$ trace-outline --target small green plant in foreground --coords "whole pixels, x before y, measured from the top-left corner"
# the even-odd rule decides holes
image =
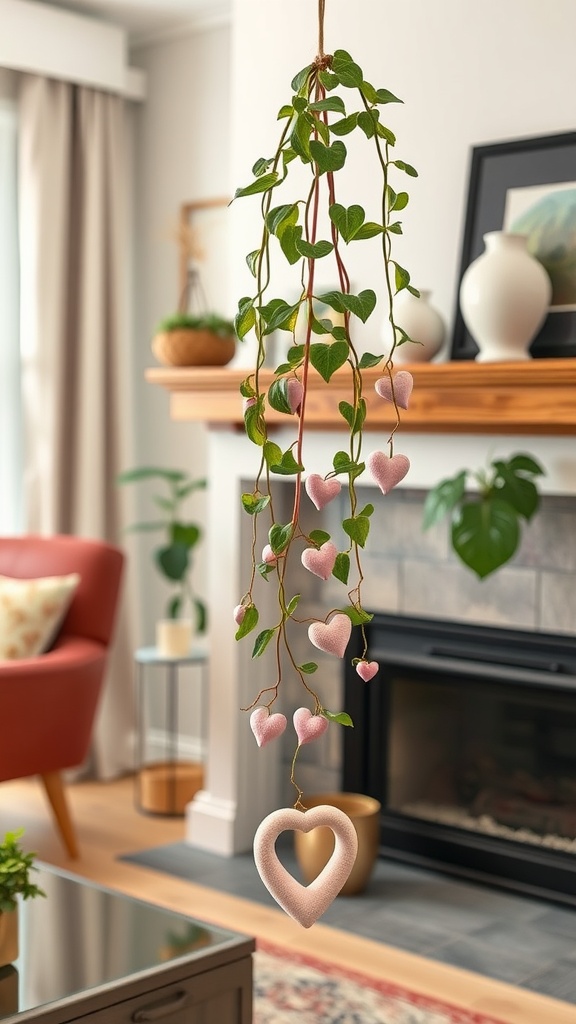
[[[17,909],[17,896],[27,899],[46,895],[42,889],[30,880],[30,872],[37,869],[34,863],[36,854],[31,852],[25,853],[20,846],[19,841],[25,830],[21,829],[15,832],[6,833],[0,847],[0,912],[8,912]]]

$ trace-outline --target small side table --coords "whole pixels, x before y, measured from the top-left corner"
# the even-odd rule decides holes
[[[198,669],[200,681],[200,735],[203,739],[205,735],[204,711],[205,703],[202,692],[206,684],[208,654],[206,649],[194,646],[187,656],[173,657],[164,656],[156,647],[145,647],[136,650],[134,657],[136,669],[137,752],[136,777],[136,804],[138,809],[149,813],[175,816],[184,815],[186,805],[203,785],[203,767],[201,763],[182,760],[179,756],[180,725],[179,720],[179,672],[183,667],[193,666]],[[158,676],[157,670],[162,671],[162,682],[165,688],[165,757],[163,761],[146,762],[146,723],[145,702],[147,677]],[[155,671],[148,674],[147,668]]]

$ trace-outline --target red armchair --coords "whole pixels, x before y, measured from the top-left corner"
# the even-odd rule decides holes
[[[0,537],[0,575],[24,579],[79,573],[80,581],[51,650],[36,657],[0,662],[0,782],[35,775],[41,778],[69,857],[78,857],[78,848],[61,775],[62,770],[80,765],[87,755],[96,711],[104,677],[109,646],[115,622],[124,558],[121,550],[103,542],[65,535],[51,536]]]

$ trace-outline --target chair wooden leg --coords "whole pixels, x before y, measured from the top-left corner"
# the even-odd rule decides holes
[[[62,778],[60,772],[53,772],[40,775],[58,827],[60,834],[70,858],[79,858],[79,852],[75,833],[70,814]]]

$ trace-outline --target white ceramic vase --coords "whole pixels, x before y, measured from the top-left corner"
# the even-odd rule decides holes
[[[461,312],[467,328],[480,350],[476,358],[480,362],[525,360],[530,358],[529,347],[546,317],[552,294],[551,282],[545,269],[527,250],[527,239],[525,235],[494,231],[484,235],[485,251],[468,267],[463,276],[459,295]]]
[[[396,324],[403,328],[412,340],[397,347],[394,351],[394,364],[409,364],[430,361],[441,349],[445,336],[445,325],[440,313],[429,304],[431,291],[421,289],[419,298],[404,289],[394,301],[394,313]]]

